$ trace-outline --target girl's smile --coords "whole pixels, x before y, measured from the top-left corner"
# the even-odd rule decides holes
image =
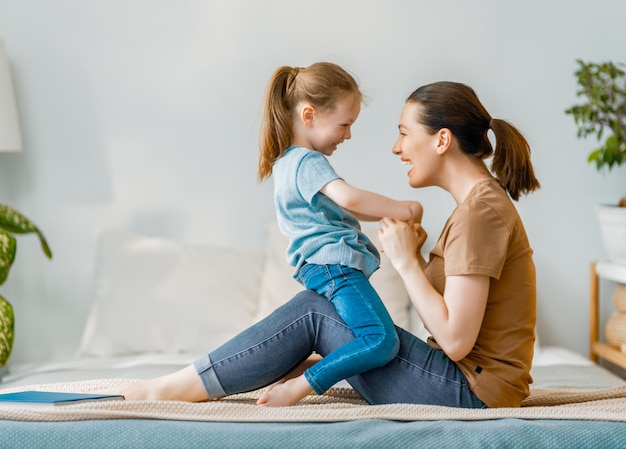
[[[301,114],[305,126],[301,134],[294,142],[295,145],[302,146],[319,152],[327,156],[331,156],[341,143],[351,138],[351,127],[358,117],[360,113],[361,103],[361,97],[356,95],[347,95],[336,102],[335,106],[332,110],[320,112],[305,104]]]

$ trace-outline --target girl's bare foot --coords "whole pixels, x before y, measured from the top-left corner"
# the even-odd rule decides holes
[[[271,406],[275,407],[296,405],[299,401],[312,392],[313,391],[303,375],[299,376],[288,380],[283,383],[276,383],[267,388],[257,401],[257,405]]]

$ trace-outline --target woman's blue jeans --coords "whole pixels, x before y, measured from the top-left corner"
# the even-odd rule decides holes
[[[234,394],[255,390],[271,384],[282,378],[302,363],[315,351],[324,357],[355,338],[353,334],[337,313],[333,305],[322,296],[308,290],[300,293],[267,317],[242,332],[209,354],[196,360],[194,364],[210,398],[215,399]],[[408,332],[396,327],[400,344],[398,353],[393,360],[381,367],[351,377],[347,380],[369,404],[406,403],[424,404],[475,408],[485,408],[484,404],[471,392],[465,377],[455,364],[442,351],[434,349],[426,343]]]
[[[344,323],[348,325],[355,338],[326,355],[322,360],[303,373],[310,385],[317,394],[322,394],[336,383],[341,380],[383,365],[392,360],[397,353],[399,346],[397,334],[392,320],[380,297],[362,272],[352,268],[340,265],[328,265],[306,264],[301,268],[298,277],[301,283],[308,289],[312,290],[325,297],[332,303]]]

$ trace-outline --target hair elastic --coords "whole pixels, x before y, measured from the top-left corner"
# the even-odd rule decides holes
[[[288,78],[288,81],[286,87],[286,91],[290,91],[301,68],[295,67],[290,71],[290,78]]]

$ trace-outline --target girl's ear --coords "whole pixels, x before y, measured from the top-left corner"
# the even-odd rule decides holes
[[[315,114],[315,110],[310,104],[306,104],[301,108],[300,113],[300,118],[305,126],[310,127],[312,127],[314,123]]]
[[[452,141],[452,132],[446,128],[441,128],[437,133],[437,146],[436,150],[438,155],[442,155],[450,148]]]

